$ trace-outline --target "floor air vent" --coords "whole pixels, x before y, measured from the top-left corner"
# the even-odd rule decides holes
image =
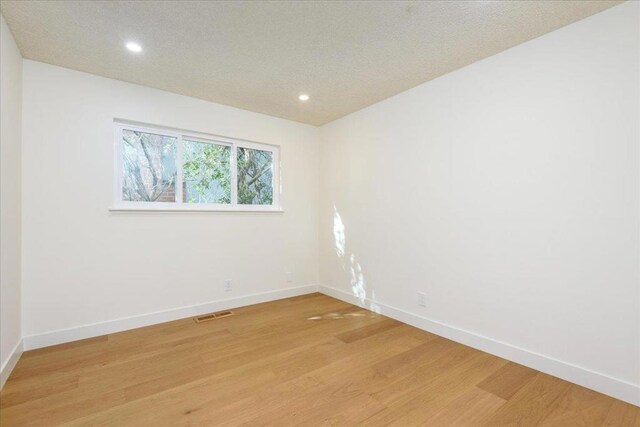
[[[235,314],[231,311],[220,311],[222,312],[211,313],[196,317],[194,319],[196,323],[201,323],[203,322],[221,318],[228,317],[233,315]]]

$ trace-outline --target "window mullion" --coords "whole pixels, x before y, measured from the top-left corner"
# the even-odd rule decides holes
[[[177,165],[176,189],[175,193],[176,197],[176,204],[183,204],[183,139],[181,134],[177,140]]]
[[[281,184],[280,183],[281,176],[280,175],[281,170],[280,167],[280,159],[279,152],[274,150],[272,153],[272,206],[276,207],[280,207]]]
[[[230,163],[231,167],[231,204],[235,207],[238,203],[237,196],[237,191],[238,187],[237,182],[237,148],[236,144],[232,144],[230,152],[231,152],[231,159]]]
[[[114,148],[115,150],[115,188],[114,190],[117,204],[123,202],[123,191],[122,191],[124,179],[124,169],[122,157],[123,155],[123,129],[120,127],[116,127],[116,143]]]

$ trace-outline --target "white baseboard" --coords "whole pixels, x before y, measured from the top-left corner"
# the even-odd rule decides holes
[[[23,340],[20,340],[14,347],[10,354],[9,358],[4,362],[0,368],[0,388],[1,390],[4,386],[14,368],[23,352]]]
[[[229,309],[317,292],[319,288],[315,285],[282,289],[222,300],[150,313],[65,329],[52,331],[40,334],[23,337],[24,351],[103,335],[151,325],[200,315],[206,313]]]
[[[640,386],[593,371],[503,342],[433,320],[378,302],[365,299],[364,303],[357,297],[347,292],[320,284],[318,291],[327,295],[368,309],[375,306],[377,311],[384,315],[402,322],[482,351],[492,354],[599,392],[635,405],[640,406]]]

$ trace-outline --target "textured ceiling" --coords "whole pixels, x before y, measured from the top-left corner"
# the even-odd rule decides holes
[[[620,1],[522,1],[330,2],[96,1],[3,1],[1,10],[25,58],[148,86],[310,124],[321,125],[441,75],[613,6]],[[143,54],[133,55],[123,48],[127,40],[137,40],[144,48]],[[304,92],[312,97],[303,104],[296,97]]]

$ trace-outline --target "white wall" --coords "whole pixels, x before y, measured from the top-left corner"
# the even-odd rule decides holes
[[[321,284],[353,295],[364,296],[392,312],[433,321],[424,323],[491,348],[511,348],[524,359],[539,360],[538,368],[564,366],[559,374],[611,393],[640,404],[640,352],[639,201],[640,3],[628,2],[427,83],[324,126],[321,155]],[[426,307],[417,306],[417,292],[426,293]],[[341,253],[343,224],[345,251]]]
[[[275,290],[317,284],[318,162],[318,128],[36,62],[24,60],[23,156],[23,300],[25,345],[29,347],[81,336],[61,334],[48,341],[28,338],[58,330]],[[113,122],[116,118],[281,145],[283,213],[111,213],[113,180]],[[233,279],[233,292],[223,292],[224,279]],[[294,283],[286,283],[286,271],[293,271]],[[95,333],[105,329],[89,329]]]
[[[9,30],[3,17],[0,17],[0,163],[0,313],[0,388],[15,361],[12,357],[21,340],[21,292],[20,288],[21,276],[21,205],[20,201],[21,181],[20,177],[22,96],[22,57]]]

